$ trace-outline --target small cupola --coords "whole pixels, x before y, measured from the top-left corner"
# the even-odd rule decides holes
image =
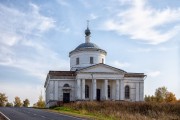
[[[90,36],[91,33],[88,27],[87,28],[85,31],[85,34],[86,36]]]
[[[89,27],[89,21],[87,21],[87,29],[85,31],[85,36],[86,34],[85,39],[85,43],[89,43],[90,41],[90,35],[91,33]]]

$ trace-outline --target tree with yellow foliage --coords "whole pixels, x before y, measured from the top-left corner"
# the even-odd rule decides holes
[[[43,99],[42,92],[41,95],[40,94],[39,99],[37,103],[36,104],[38,108],[44,108],[45,106],[45,101]]]
[[[167,92],[165,98],[165,102],[175,102],[176,100],[175,94],[174,94],[171,92]]]
[[[170,93],[165,86],[161,87],[160,87],[156,89],[154,97],[153,95],[151,96],[149,96],[145,95],[145,99],[143,99],[147,102],[160,102],[158,103],[166,102],[178,102],[178,100],[176,100],[176,98],[175,93],[174,95],[171,91]]]
[[[1,106],[5,106],[5,105],[8,100],[6,95],[4,94],[6,93],[0,93],[0,108]]]
[[[22,105],[22,103],[19,97],[17,96],[16,95],[14,103],[14,107],[21,107]]]

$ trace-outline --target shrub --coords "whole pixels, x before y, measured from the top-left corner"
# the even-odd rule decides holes
[[[97,116],[102,116],[113,119],[180,119],[180,104],[178,103],[161,103],[143,102],[120,102],[114,101],[96,102],[86,102],[82,101],[84,102],[78,102],[74,103],[64,104],[63,109],[67,108],[69,111],[69,109],[72,111],[78,111],[82,114],[93,114]]]

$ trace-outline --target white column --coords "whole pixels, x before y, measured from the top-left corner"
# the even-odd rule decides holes
[[[139,101],[139,97],[140,89],[139,83],[140,82],[136,83],[136,101]]]
[[[144,101],[144,82],[140,82],[140,101]]]
[[[93,100],[96,100],[96,79],[93,79]]]
[[[81,92],[82,100],[85,100],[85,79],[82,79],[82,91]]]
[[[53,81],[53,100],[55,100],[55,81]]]
[[[120,100],[124,100],[124,80],[120,80],[120,91],[121,89],[120,94]]]
[[[55,100],[58,100],[58,81],[54,81],[55,83],[54,82],[55,86],[55,92],[54,90],[55,94],[54,93],[55,96]]]
[[[89,96],[91,101],[93,101],[93,80],[91,81],[90,90],[89,88],[90,92],[90,96]]]
[[[108,80],[104,80],[104,100],[107,100],[108,98],[108,88],[107,90],[108,84]]]
[[[80,100],[81,98],[81,92],[80,94],[81,88],[81,80],[79,79],[77,79],[77,100]]]
[[[115,100],[119,100],[119,80],[116,80],[116,95],[114,96],[116,96]]]

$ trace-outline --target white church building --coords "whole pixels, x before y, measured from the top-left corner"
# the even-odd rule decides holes
[[[106,100],[119,101],[144,101],[144,80],[147,76],[143,73],[130,73],[120,69],[105,64],[107,52],[99,47],[95,44],[90,41],[90,35],[91,33],[88,27],[85,31],[85,43],[81,44],[69,53],[70,61],[70,71],[49,71],[44,85],[45,89],[46,108],[54,105],[58,105],[62,103],[72,102],[77,101],[102,101]]]

